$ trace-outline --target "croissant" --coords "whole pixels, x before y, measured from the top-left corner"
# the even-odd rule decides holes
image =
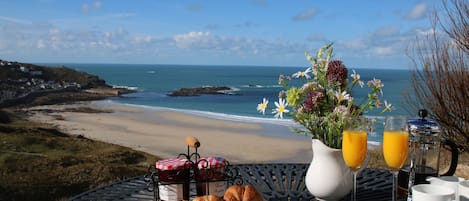
[[[231,186],[225,191],[224,198],[225,201],[264,201],[262,195],[258,192],[256,188],[251,185],[242,186],[240,185],[235,185]]]
[[[192,201],[223,201],[223,199],[215,195],[203,195],[205,196],[200,196],[193,199]]]

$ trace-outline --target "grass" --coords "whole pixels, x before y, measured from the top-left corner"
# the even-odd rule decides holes
[[[116,145],[68,135],[59,131],[50,125],[27,121],[19,116],[10,113],[11,123],[0,123],[0,200],[62,200],[90,189],[127,178],[145,174],[149,165],[159,159],[154,156],[128,148]]]

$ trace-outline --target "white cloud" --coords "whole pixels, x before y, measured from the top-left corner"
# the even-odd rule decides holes
[[[346,49],[353,50],[361,50],[366,49],[370,46],[369,45],[364,37],[360,37],[355,39],[346,41],[340,41],[337,43],[341,46],[345,47]]]
[[[32,22],[26,20],[15,18],[8,17],[4,16],[0,16],[0,20],[1,20],[14,23],[25,24],[32,24]]]
[[[222,36],[216,35],[210,32],[191,32],[183,34],[177,34],[172,37],[174,46],[181,49],[197,51],[203,50],[212,52],[210,54],[229,54],[244,57],[251,57],[255,55],[265,56],[269,57],[273,55],[282,55],[282,57],[291,54],[303,55],[301,54],[307,48],[302,44],[280,39],[273,41],[267,41],[260,39],[254,39],[235,36]]]
[[[305,10],[298,14],[293,17],[293,20],[298,21],[304,21],[312,19],[318,12],[318,10],[313,8],[308,8],[310,9]]]
[[[249,28],[256,27],[260,26],[260,25],[254,22],[250,21],[247,21],[243,22],[239,24],[235,25],[236,27],[241,28]]]
[[[64,28],[53,24],[25,23],[21,20],[9,20],[10,23],[0,24],[0,30],[4,30],[0,36],[0,53],[6,56],[15,57],[19,55],[27,55],[31,58],[39,58],[43,61],[52,61],[72,59],[91,62],[108,60],[113,62],[128,61],[137,61],[141,58],[146,57],[147,61],[162,62],[160,54],[164,54],[168,59],[164,62],[176,62],[180,60],[173,60],[191,57],[193,61],[187,58],[187,62],[203,62],[202,57],[209,62],[240,62],[269,65],[272,63],[281,65],[281,61],[287,60],[291,63],[302,65],[307,63],[303,56],[303,51],[318,47],[328,41],[324,34],[312,34],[304,42],[282,39],[271,40],[263,38],[254,38],[237,35],[225,35],[207,31],[197,31],[187,32],[171,35],[160,35],[135,33],[122,27],[111,30]],[[414,40],[417,33],[428,34],[432,30],[422,29],[415,31],[401,32],[401,27],[395,26],[385,26],[369,33],[352,39],[342,40],[335,39],[335,48],[340,57],[346,56],[358,58],[365,60],[376,57],[383,58],[396,58],[396,55],[402,55],[409,41]]]
[[[323,35],[325,34],[313,34],[307,37],[308,42],[309,41],[314,41],[312,42],[318,41],[323,42],[327,41],[327,38]]]
[[[99,1],[95,1],[93,5],[95,9],[97,9],[101,8],[102,3]]]
[[[380,56],[389,56],[395,54],[395,50],[391,47],[387,46],[388,47],[378,47],[374,48],[373,53],[374,51],[375,55]]]
[[[216,48],[216,47],[219,42],[220,38],[217,37],[213,35],[209,32],[188,32],[190,33],[182,34],[178,34],[173,37],[174,40],[177,46],[181,48],[204,48],[202,49],[211,48]]]
[[[406,14],[405,18],[410,20],[414,20],[421,19],[426,16],[425,15],[427,10],[427,4],[423,3],[418,3],[420,4],[416,4],[412,10],[408,13]]]
[[[436,33],[436,30],[432,28],[430,28],[425,30],[419,29],[418,29],[415,31],[419,34],[417,35],[427,36],[432,35]]]
[[[415,40],[417,33],[416,29],[412,29],[406,32],[401,32],[399,26],[387,26],[378,28],[371,32],[367,34],[363,35],[351,40],[346,40],[338,41],[337,44],[336,49],[340,50],[343,54],[351,57],[360,58],[374,58],[378,59],[391,58],[398,58],[407,59],[404,53],[409,46],[410,42]]]
[[[138,44],[141,43],[149,43],[155,40],[154,39],[152,36],[146,35],[148,36],[137,36],[133,38],[133,41]]]
[[[102,5],[101,1],[97,0],[96,1],[90,4],[86,3],[83,4],[81,8],[82,12],[86,13],[100,9]]]
[[[386,37],[393,36],[399,34],[400,28],[399,26],[385,26],[387,27],[382,27],[377,29],[377,30],[373,33],[377,35],[375,36],[382,37]]]

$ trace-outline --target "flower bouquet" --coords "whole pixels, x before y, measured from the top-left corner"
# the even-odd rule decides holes
[[[290,115],[294,121],[302,125],[303,129],[295,128],[296,133],[310,134],[313,138],[321,141],[326,145],[332,148],[341,148],[342,136],[342,132],[345,126],[352,122],[365,113],[373,109],[384,107],[381,112],[392,111],[392,105],[386,101],[381,101],[383,94],[382,89],[384,85],[380,80],[375,78],[366,83],[369,88],[369,92],[367,96],[360,99],[353,97],[352,89],[356,86],[365,87],[365,83],[360,79],[360,75],[353,70],[351,76],[351,82],[349,82],[348,75],[348,71],[342,61],[338,60],[331,60],[333,53],[333,44],[329,43],[318,50],[314,56],[305,51],[306,59],[312,64],[304,71],[300,71],[290,76],[280,75],[278,83],[285,88],[279,92],[279,100],[275,103],[276,107],[272,112],[276,118],[283,118],[284,113]],[[258,104],[257,110],[264,114],[269,102],[265,97],[262,103]],[[292,79],[300,79],[301,86],[296,86],[291,84]]]

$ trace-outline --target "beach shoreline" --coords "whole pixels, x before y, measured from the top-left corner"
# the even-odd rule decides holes
[[[237,120],[220,119],[209,115],[205,118],[203,113],[197,114],[176,109],[155,107],[138,106],[106,101],[86,101],[72,104],[52,105],[45,105],[24,109],[30,114],[28,120],[48,123],[54,125],[60,130],[71,135],[81,136],[95,140],[124,146],[162,158],[174,158],[183,153],[187,153],[187,146],[184,139],[190,135],[198,138],[202,146],[197,150],[201,156],[217,156],[225,158],[232,164],[249,163],[311,163],[312,153],[310,136],[295,135],[290,138],[274,132],[285,132],[285,125],[276,126],[271,123],[253,121],[249,122]],[[368,149],[377,156],[370,162],[373,168],[386,168],[381,154],[381,146],[373,142],[368,144]],[[456,174],[461,177],[469,178],[466,154],[460,158]],[[99,112],[88,113],[84,112],[72,112],[66,108],[90,108]]]
[[[280,134],[268,134],[274,132],[284,132],[273,124],[254,122],[254,123],[231,120],[222,120],[165,108],[152,109],[104,101],[82,102],[75,104],[39,106],[27,109],[34,114],[28,118],[34,121],[51,123],[70,135],[79,135],[92,139],[124,146],[165,158],[177,157],[181,153],[188,152],[185,143],[185,137],[190,135],[199,139],[202,145],[198,150],[202,156],[221,156],[233,163],[265,163],[269,162],[286,163],[309,163],[312,155],[310,137],[304,136],[280,137]],[[65,108],[87,107],[110,112],[92,113],[94,114],[64,111]],[[286,132],[289,129],[283,126]]]

